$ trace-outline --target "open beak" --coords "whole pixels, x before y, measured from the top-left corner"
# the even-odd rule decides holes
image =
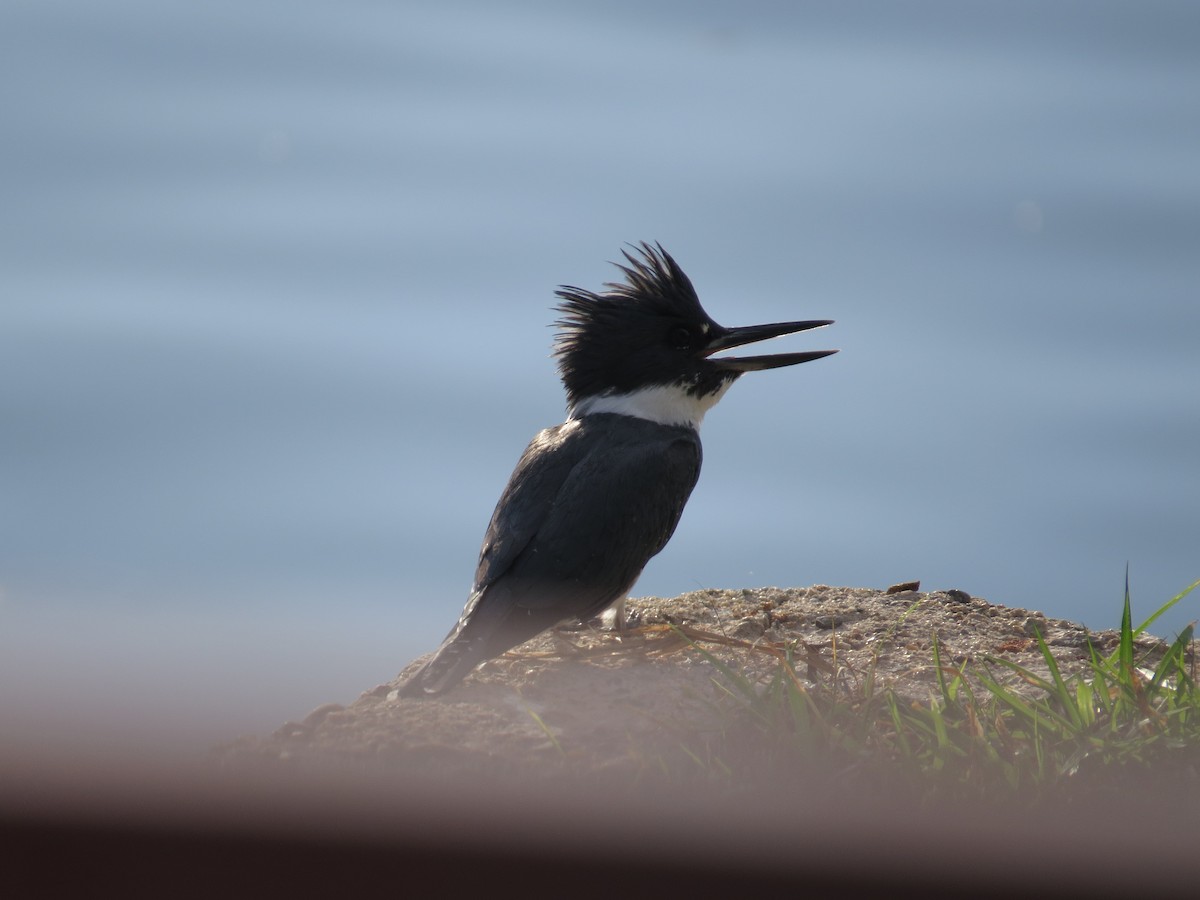
[[[784,335],[833,324],[831,320],[813,320],[729,328],[724,328],[704,347],[704,357],[720,351]],[[813,351],[745,357],[727,357],[710,359],[711,363],[727,371],[742,372],[762,370],[793,365],[818,359],[839,352],[836,350]]]

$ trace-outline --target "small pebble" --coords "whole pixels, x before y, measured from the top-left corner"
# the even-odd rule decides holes
[[[1022,631],[1029,636],[1034,637],[1040,634],[1044,636],[1046,629],[1046,623],[1034,617],[1029,617],[1024,619],[1021,625]]]

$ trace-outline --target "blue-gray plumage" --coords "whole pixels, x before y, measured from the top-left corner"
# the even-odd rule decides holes
[[[742,372],[790,365],[819,358],[835,351],[820,351],[741,358],[711,358],[717,351],[830,323],[821,320],[739,328],[722,328],[705,313],[687,276],[660,246],[640,245],[638,259],[626,252],[625,284],[608,284],[604,294],[562,287],[556,354],[568,397],[569,420],[539,433],[526,449],[496,507],[486,533],[471,595],[462,615],[436,653],[399,688],[404,696],[429,696],[449,690],[481,663],[560,623],[591,618],[625,597],[649,559],[667,545],[699,475],[702,455],[698,429],[704,414]]]

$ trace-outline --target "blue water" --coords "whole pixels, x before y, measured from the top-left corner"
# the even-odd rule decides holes
[[[827,584],[881,586],[910,578],[1106,628],[1117,624],[1127,562],[1137,615],[1144,617],[1200,575],[1200,6],[1193,3],[679,3],[509,4],[9,2],[0,14],[0,731],[8,748],[78,740],[118,744],[134,735],[191,744],[269,728],[326,700],[348,701],[436,643],[460,611],[490,509],[528,438],[562,418],[563,399],[549,354],[554,286],[599,287],[624,241],[660,240],[691,275],[711,315],[725,324],[822,317],[837,325],[778,342],[779,349],[842,348],[833,359],[744,378],[704,423],[705,473],[672,543],[648,568],[634,594],[670,595],[702,587]],[[1199,615],[1197,596],[1154,626],[1169,635]]]

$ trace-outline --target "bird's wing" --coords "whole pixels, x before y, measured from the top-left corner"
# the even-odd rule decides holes
[[[527,547],[543,524],[562,487],[578,463],[588,454],[588,442],[582,439],[580,421],[570,421],[561,425],[543,430],[530,443],[521,457],[494,511],[485,535],[475,576],[473,595],[478,595],[510,569],[514,561]]]
[[[627,592],[650,557],[660,551],[672,534],[699,474],[702,447],[694,430],[665,426],[652,428],[621,416],[601,415],[571,421],[540,433],[526,450],[496,508],[483,543],[474,589],[459,620],[434,657],[401,688],[406,695],[438,694],[452,686],[480,662],[497,655],[563,620],[593,616]]]
[[[527,609],[552,608],[560,619],[594,615],[629,590],[648,560],[663,548],[674,531],[699,474],[702,453],[697,435],[689,429],[665,427],[646,428],[645,424],[615,416],[584,419],[591,431],[572,438],[588,448],[577,458],[542,513],[533,535],[504,571],[504,586],[517,607]]]

